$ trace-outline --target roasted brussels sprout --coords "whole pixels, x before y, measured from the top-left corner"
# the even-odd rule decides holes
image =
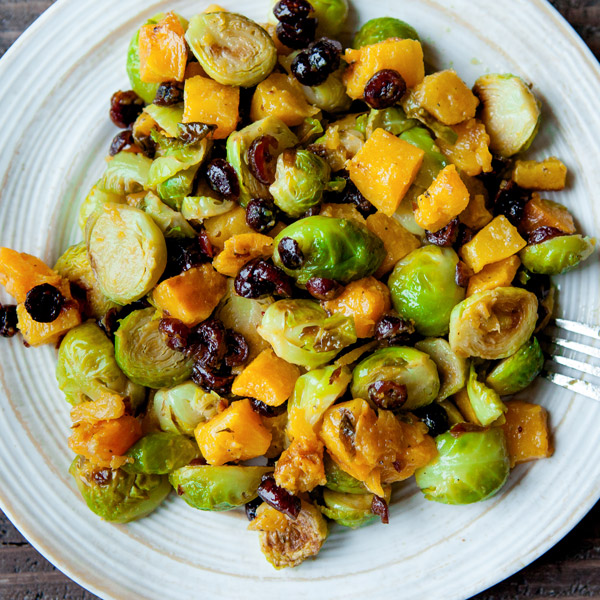
[[[101,180],[95,184],[81,204],[79,211],[78,223],[84,235],[88,218],[102,206],[107,203],[125,203],[126,199],[124,195],[103,191],[99,186]]]
[[[112,194],[121,195],[138,192],[146,188],[149,183],[149,179],[152,162],[150,159],[140,154],[122,151],[115,155],[109,162],[102,177],[96,185],[99,190]]]
[[[128,204],[143,211],[150,216],[161,230],[165,237],[193,237],[197,234],[187,222],[182,213],[175,211],[166,204],[162,202],[158,196],[149,191],[143,198],[133,199]]]
[[[314,10],[318,25],[316,37],[335,37],[341,32],[346,22],[349,10],[348,0],[309,0]]]
[[[502,416],[507,409],[496,392],[491,388],[479,381],[475,366],[471,364],[469,376],[467,384],[467,393],[470,404],[477,419],[482,426],[488,426]]]
[[[272,467],[248,466],[226,466],[195,465],[182,467],[171,473],[169,480],[176,491],[189,505],[199,510],[220,511],[229,510],[243,505],[257,497],[257,490],[263,476],[272,471]]]
[[[323,505],[320,506],[321,512],[327,517],[335,521],[341,525],[355,529],[364,525],[378,518],[372,511],[372,503],[375,496],[370,493],[343,493],[325,489],[323,492]],[[391,495],[391,487],[385,487],[386,494],[385,499],[388,503]]]
[[[241,15],[228,12],[201,13],[191,19],[185,36],[190,48],[207,74],[213,79],[224,85],[251,87],[256,85],[270,74],[277,62],[277,51],[273,41],[267,32],[256,23]]]
[[[278,156],[275,182],[270,186],[269,190],[273,197],[276,205],[284,212],[293,217],[299,218],[312,207],[320,203],[322,196],[330,177],[330,167],[322,158],[306,150],[300,149],[296,150],[286,150]]]
[[[171,488],[167,476],[128,473],[121,469],[100,468],[81,456],[77,456],[71,465],[69,471],[73,477],[82,496],[90,510],[107,521],[121,523],[125,523],[145,516],[157,508],[170,492]]]
[[[198,164],[179,172],[160,183],[156,186],[156,190],[161,199],[170,207],[176,210],[182,211],[184,202],[193,192],[194,185],[194,181],[200,165]]]
[[[325,487],[335,492],[346,494],[367,494],[368,490],[365,484],[342,470],[340,466],[332,460],[326,451],[324,457],[324,464],[327,482]]]
[[[479,78],[475,83],[473,90],[482,103],[483,107],[480,113],[480,117],[490,138],[490,150],[495,154],[505,158],[512,156],[527,149],[531,144],[537,133],[541,117],[541,103],[536,98],[528,86],[521,78],[511,74],[488,74]]]
[[[167,474],[190,463],[193,459],[198,457],[199,451],[196,444],[183,435],[166,432],[150,433],[140,439],[127,451],[126,456],[133,459],[133,463],[125,463],[121,468],[128,473]]]
[[[277,355],[290,363],[312,368],[318,367],[331,361],[343,348],[356,342],[356,335],[353,318],[337,314],[329,315],[316,301],[299,299],[286,299],[275,302],[268,307],[257,330],[261,337],[270,343]]]
[[[397,263],[389,279],[388,284],[395,309],[403,318],[412,319],[418,332],[428,336],[440,336],[448,333],[451,311],[463,299],[466,291],[455,282],[456,265],[459,259],[453,249],[434,246],[424,246],[413,251]]]
[[[144,112],[151,117],[161,130],[165,132],[166,136],[153,129],[150,134],[152,138],[158,145],[157,150],[159,155],[172,143],[178,146],[177,140],[179,133],[179,126],[182,122],[184,113],[184,103],[180,103],[169,106],[162,106],[155,104],[150,104],[144,108]]]
[[[208,195],[204,196],[188,196],[183,199],[181,205],[181,213],[185,219],[202,222],[205,219],[224,214],[230,211],[235,207],[235,202],[228,200],[221,200]]]
[[[380,349],[359,363],[353,371],[352,392],[354,398],[369,399],[369,385],[379,381],[389,381],[406,386],[407,390],[407,399],[402,408],[406,410],[412,410],[431,403],[438,395],[440,387],[440,382],[436,366],[427,353],[412,348],[399,346]]]
[[[115,336],[115,355],[118,365],[131,380],[141,385],[156,389],[174,386],[188,379],[192,371],[193,361],[189,359],[182,353],[169,348],[158,328],[160,321],[154,308],[150,308],[134,311],[121,321]]]
[[[190,184],[193,180],[198,167],[205,159],[212,145],[211,140],[203,139],[196,143],[188,145],[181,142],[174,142],[167,138],[164,149],[157,158],[153,160],[148,173],[147,186],[156,187],[162,198],[171,204],[180,197],[185,196],[190,188]]]
[[[346,93],[346,88],[343,82],[342,75],[343,71],[340,69],[331,74],[323,84],[311,87],[307,86],[302,86],[305,97],[309,102],[324,111],[331,113],[335,113],[349,110],[352,101]]]
[[[126,205],[107,203],[89,217],[86,228],[86,243],[88,256],[102,293],[113,302],[124,305],[135,301],[143,297],[156,285],[166,266],[167,260],[167,251],[164,236],[151,217],[140,210]]]
[[[92,322],[86,322],[69,331],[62,341],[59,349],[56,376],[59,388],[63,391],[68,402],[74,405],[90,400],[95,401],[106,395],[116,394],[124,398],[129,398],[133,410],[137,409],[145,399],[145,391],[143,387],[129,381],[117,364],[114,347],[99,326]]]
[[[501,287],[474,294],[459,304],[453,309],[450,321],[449,342],[454,352],[460,356],[472,356],[487,359],[506,358],[514,354],[531,336],[536,326],[538,302],[535,295],[523,289],[511,287]]]
[[[419,35],[415,29],[407,23],[399,19],[391,17],[378,17],[370,20],[363,24],[355,36],[353,42],[352,47],[358,49],[364,46],[371,45],[385,40],[391,38],[411,39],[420,41]]]
[[[458,141],[458,135],[450,126],[443,123],[436,118],[422,106],[420,97],[413,91],[404,97],[402,101],[402,106],[407,116],[417,120],[433,133],[437,139],[443,141],[452,146]]]
[[[538,375],[542,369],[544,364],[544,355],[537,339],[533,337],[522,345],[516,353],[497,364],[488,375],[486,379],[486,384],[496,391],[499,395],[503,396],[517,393],[530,385]]]
[[[365,133],[366,121],[366,115],[364,121],[360,120],[361,115],[357,114],[350,114],[328,126],[325,135],[316,140],[311,147],[321,155],[325,157],[333,172],[344,169],[347,161],[355,156],[365,143],[366,139]]]
[[[577,267],[581,262],[589,257],[594,252],[595,244],[595,239],[578,235],[565,235],[549,239],[540,243],[529,245],[518,253],[524,267],[533,273],[551,275],[557,275],[565,273]]]
[[[468,504],[486,499],[497,493],[507,480],[510,471],[507,447],[503,430],[498,427],[476,432],[470,432],[453,435],[452,431],[439,436],[435,439],[439,456],[426,466],[416,471],[415,475],[417,484],[427,499],[447,504]]]
[[[365,227],[354,221],[322,216],[314,216],[298,220],[281,231],[274,241],[275,252],[273,257],[275,264],[296,280],[299,285],[304,286],[312,277],[321,277],[345,283],[371,275],[379,268],[385,256],[385,250],[382,241]],[[304,258],[300,267],[296,269],[289,269],[282,262],[278,247],[283,238],[290,238],[298,244]]]
[[[214,392],[206,392],[194,383],[190,381],[170,388],[160,389],[154,396],[152,408],[154,414],[162,431],[185,435],[190,437],[194,435],[194,430],[198,424],[207,421],[227,406],[227,402]]]
[[[434,149],[438,153],[434,155],[435,159],[439,161],[438,155],[439,151],[428,133],[423,128],[417,127],[418,123],[415,119],[408,118],[401,107],[396,106],[380,110],[372,109],[368,114],[362,115],[358,118],[359,124],[365,119],[365,134],[367,138],[378,128],[382,128],[394,135],[399,135],[417,128],[417,132],[406,136],[404,140],[419,146],[427,152]],[[421,138],[424,139],[421,145]],[[439,156],[443,159],[443,154]],[[426,165],[425,159],[423,164]],[[419,141],[418,145],[415,141]]]

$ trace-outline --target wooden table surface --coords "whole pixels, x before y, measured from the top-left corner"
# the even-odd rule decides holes
[[[565,539],[531,565],[503,582],[477,596],[472,600],[504,600],[560,598],[566,600],[585,598],[600,598],[600,502]],[[95,596],[84,590],[61,573],[32,548],[0,510],[0,600],[95,600]],[[27,26],[48,7],[52,4],[54,0],[0,0],[0,57]],[[600,0],[552,0],[552,4],[564,15],[588,44],[596,55],[600,58]]]

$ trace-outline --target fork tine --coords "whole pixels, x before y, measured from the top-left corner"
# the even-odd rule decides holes
[[[581,323],[565,319],[557,318],[554,322],[557,327],[571,332],[592,337],[592,338],[600,340],[600,327]]]
[[[583,381],[577,380],[561,374],[545,371],[542,376],[553,383],[569,390],[597,401],[600,401],[600,387],[594,385]]]
[[[581,343],[568,340],[554,336],[546,336],[546,338],[549,342],[558,346],[562,347],[579,352],[588,356],[600,359],[600,348],[595,348]]]
[[[600,367],[579,361],[575,360],[562,356],[556,355],[550,356],[550,360],[558,364],[586,373],[590,374],[594,376],[600,377]]]

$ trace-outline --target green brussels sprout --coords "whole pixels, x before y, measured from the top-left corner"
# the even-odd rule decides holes
[[[326,451],[324,454],[324,467],[327,480],[325,487],[332,491],[344,494],[367,494],[368,490],[366,486],[362,481],[358,480],[341,469],[331,458]]]
[[[174,386],[188,379],[192,373],[193,361],[181,353],[169,348],[158,328],[160,321],[154,308],[150,307],[145,309],[134,311],[121,321],[115,335],[115,356],[118,364],[122,371],[134,382],[147,387],[155,389]]]
[[[193,193],[194,185],[194,181],[200,165],[198,164],[179,172],[160,183],[156,187],[156,191],[160,197],[167,205],[175,210],[182,211],[183,203],[186,197]]]
[[[435,137],[444,141],[453,146],[458,139],[458,135],[450,126],[446,125],[431,115],[426,109],[421,106],[419,98],[414,92],[410,92],[402,101],[402,106],[405,112],[408,117],[417,120],[434,133]]]
[[[331,361],[343,348],[356,342],[354,319],[337,313],[330,316],[316,301],[299,299],[284,299],[271,304],[266,310],[257,330],[261,337],[269,343],[277,355],[290,363],[311,368],[316,368]]]
[[[440,406],[445,409],[448,419],[449,425],[451,427],[459,423],[464,423],[465,421],[464,417],[451,400],[447,400],[440,402]]]
[[[565,235],[549,239],[540,243],[529,245],[522,250],[519,255],[523,265],[526,269],[533,273],[551,275],[559,275],[572,270],[594,253],[595,239],[578,235]]]
[[[352,493],[342,493],[328,489],[323,490],[323,505],[319,506],[322,513],[327,517],[346,527],[354,529],[361,527],[378,518],[372,511],[372,503],[375,496],[371,493],[364,493],[360,494]],[[391,496],[391,487],[385,487],[385,499],[388,503]]]
[[[419,350],[429,355],[436,365],[440,379],[440,389],[436,400],[440,402],[464,388],[467,380],[468,368],[467,360],[457,355],[452,349],[448,341],[442,338],[428,338],[416,343],[415,347]]]
[[[154,396],[151,409],[162,431],[192,437],[195,429],[199,424],[207,421],[218,414],[219,410],[226,407],[226,401],[213,391],[207,393],[194,383],[190,381],[172,387],[158,390]]]
[[[407,141],[424,149],[428,153],[430,149],[435,148],[438,154],[445,160],[431,139],[427,131],[422,128],[417,128],[418,131],[409,135],[407,133],[417,127],[418,123],[415,119],[408,118],[401,107],[396,106],[380,110],[373,109],[367,114],[361,115],[358,119],[360,125],[364,119],[364,129],[367,140],[377,128],[381,128],[394,135],[398,136],[406,132],[408,137],[403,138]]]
[[[385,256],[385,250],[382,241],[361,224],[354,221],[323,216],[313,216],[296,221],[279,233],[274,242],[275,251],[273,257],[275,264],[281,268],[301,286],[305,285],[311,277],[323,277],[346,283],[371,275],[379,268]],[[293,238],[297,243],[304,256],[304,263],[297,269],[289,269],[283,265],[278,250],[279,242],[285,237]]]
[[[187,222],[181,213],[174,210],[164,203],[153,192],[149,192],[142,198],[129,200],[129,205],[143,211],[150,216],[161,230],[165,237],[181,238],[186,237],[195,237],[196,233],[192,227]]]
[[[79,211],[78,223],[84,235],[88,218],[100,207],[109,202],[114,203],[125,203],[126,199],[124,195],[104,191],[99,187],[101,180],[95,184],[81,204]]]
[[[538,375],[542,369],[544,364],[544,355],[537,339],[533,337],[522,345],[516,353],[497,364],[488,375],[486,379],[486,384],[496,391],[499,395],[503,396],[517,393],[528,387]]]
[[[244,16],[230,12],[201,13],[192,18],[185,36],[191,50],[205,71],[211,78],[224,85],[247,87],[255,86],[269,75],[277,63],[277,52],[274,42],[266,31],[260,26]]]
[[[158,507],[171,491],[168,476],[128,473],[121,469],[113,470],[96,466],[81,456],[76,456],[68,471],[74,478],[81,495],[92,512],[109,522],[124,523],[146,516]]]
[[[449,342],[454,352],[463,357],[472,356],[492,360],[510,357],[531,337],[536,325],[538,302],[534,294],[523,289],[512,287],[500,287],[474,294],[455,306],[450,317]]]
[[[233,132],[227,139],[227,160],[234,168],[238,176],[240,187],[239,203],[244,207],[253,199],[259,198],[266,199],[271,198],[268,188],[254,177],[248,165],[248,151],[253,142],[258,138],[264,136],[271,136],[277,143],[277,147],[270,147],[269,151],[273,159],[286,149],[294,147],[298,142],[296,135],[278,118],[269,116],[264,119],[257,121],[238,131]]]
[[[362,114],[353,114],[347,115],[341,119],[328,125],[325,135],[315,141],[310,147],[325,158],[331,168],[332,172],[336,172],[345,168],[346,162],[354,157],[363,146],[366,140],[365,131],[367,113],[364,113],[365,119],[361,119]]]
[[[311,117],[306,117],[302,124],[296,128],[296,132],[300,145],[305,145],[310,144],[323,134],[324,131],[323,126],[319,120]]]
[[[339,69],[330,75],[325,82],[317,86],[302,86],[304,94],[309,103],[316,106],[320,109],[330,113],[334,113],[346,111],[350,108],[352,101],[346,92],[346,87],[342,79],[343,69]]]
[[[454,250],[431,245],[416,249],[396,264],[388,282],[393,304],[397,312],[404,318],[412,319],[418,332],[427,336],[442,336],[448,332],[451,312],[455,306],[464,299],[465,290],[456,283],[455,276],[458,257]]]
[[[175,180],[179,189],[185,192],[189,189],[187,182],[190,178],[193,180],[191,168],[197,167],[203,162],[212,146],[211,140],[205,138],[196,143],[188,145],[181,143],[177,144],[173,144],[165,149],[158,157],[153,160],[148,173],[147,186],[152,187],[159,186],[183,171],[187,171],[185,176],[185,180]],[[166,189],[167,192],[173,195],[173,191]],[[165,190],[163,186],[163,194],[165,194]]]
[[[407,23],[399,19],[391,17],[378,17],[370,20],[363,24],[355,36],[353,42],[352,47],[356,49],[384,41],[390,38],[412,39],[420,42],[419,35],[415,29]]]
[[[483,123],[490,138],[490,149],[494,154],[507,158],[528,149],[537,133],[541,118],[541,103],[534,95],[529,87],[521,78],[511,74],[488,74],[479,78],[475,83],[473,90],[483,104],[479,116]]]
[[[427,499],[447,504],[468,504],[486,499],[497,493],[507,480],[510,469],[509,459],[505,437],[501,427],[477,432],[467,432],[454,437],[450,431],[435,438],[439,455],[431,463],[417,470],[415,474],[416,482]]]
[[[118,153],[109,161],[102,178],[98,181],[96,185],[101,191],[122,196],[123,195],[143,191],[149,183],[149,177],[152,161],[141,154],[136,154],[124,151]]]
[[[275,203],[282,211],[293,217],[298,218],[314,206],[320,203],[330,176],[330,167],[323,159],[309,151],[301,149],[295,150],[288,149],[278,156],[275,181],[269,188]]]
[[[95,401],[106,395],[116,394],[129,400],[134,411],[144,402],[146,394],[144,387],[131,382],[118,366],[113,345],[97,324],[89,321],[70,330],[63,339],[59,348],[56,375],[57,382],[67,401],[74,406],[86,401]]]
[[[144,110],[171,139],[176,139],[179,135],[179,124],[183,122],[184,106],[183,102],[168,106],[163,106],[155,104],[149,104]],[[157,133],[154,129],[150,134],[156,142]],[[163,138],[159,133],[158,137]]]
[[[272,467],[248,466],[229,466],[192,465],[180,468],[170,474],[169,479],[172,486],[183,499],[191,506],[199,510],[220,511],[230,510],[243,505],[257,497],[257,491],[263,476],[272,471]]]
[[[405,385],[407,389],[407,399],[402,408],[406,410],[413,410],[432,403],[438,395],[440,387],[440,382],[436,366],[427,353],[412,348],[399,346],[380,349],[360,362],[353,371],[352,390],[353,397],[369,400],[369,386],[378,381],[392,381],[396,383]]]
[[[316,37],[334,37],[338,35],[345,26],[349,11],[348,0],[309,0],[314,10],[318,25]]]
[[[125,471],[131,473],[139,473],[163,475],[185,466],[199,456],[199,450],[197,445],[185,436],[169,432],[148,433],[135,443],[126,453],[127,457],[132,458],[134,462],[124,464],[121,468]]]
[[[150,216],[138,209],[125,205],[106,203],[89,217],[86,228],[86,243],[89,260],[101,291],[107,298],[121,305],[125,305],[140,299],[156,285],[165,269],[167,261],[167,252],[165,239],[161,231]]]
[[[208,195],[204,196],[187,196],[183,198],[181,206],[181,213],[185,219],[197,221],[201,222],[205,219],[212,217],[221,215],[231,211],[235,207],[235,203],[230,200],[223,200]]]
[[[506,412],[507,408],[501,400],[498,393],[478,380],[478,376],[473,363],[470,368],[469,376],[466,389],[467,391],[469,402],[477,419],[482,426],[488,426],[498,419]]]

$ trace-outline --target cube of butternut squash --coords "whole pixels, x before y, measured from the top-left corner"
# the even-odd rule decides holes
[[[508,409],[505,414],[506,422],[503,427],[506,438],[512,468],[517,464],[551,456],[554,451],[549,428],[547,411],[542,407],[538,405],[518,400],[513,400],[506,403]]]
[[[185,80],[184,97],[183,123],[200,122],[218,126],[211,136],[215,139],[225,139],[236,129],[239,118],[239,104],[240,92],[238,87],[223,85],[209,78],[198,75]]]
[[[381,42],[363,47],[359,49],[347,49],[343,59],[350,65],[344,73],[343,79],[347,89],[347,94],[353,99],[361,99],[364,94],[364,88],[373,75],[383,69],[392,69],[397,71],[404,79],[408,88],[414,87],[423,80],[425,72],[422,46],[420,42],[410,39],[390,38]]]
[[[489,150],[490,139],[483,124],[478,119],[470,119],[452,127],[458,138],[453,146],[442,139],[436,140],[443,154],[463,172],[470,176],[476,176],[483,172],[490,172],[492,168],[492,155]]]
[[[18,328],[22,335],[25,342],[32,346],[37,346],[45,344],[56,344],[68,331],[81,323],[81,315],[78,306],[72,301],[65,303],[58,316],[54,321],[47,323],[38,322],[33,320],[25,308],[23,304],[17,304]]]
[[[388,216],[392,216],[415,179],[422,164],[425,154],[423,150],[395,136],[380,128],[375,130],[352,160],[346,164],[352,180],[362,194],[379,210]]]
[[[276,407],[282,405],[292,394],[295,384],[301,373],[297,366],[291,364],[280,358],[270,348],[262,351],[236,378],[232,386],[232,391],[235,395],[254,398],[261,401],[270,406]]]
[[[476,234],[471,241],[461,247],[459,254],[463,260],[475,273],[479,273],[487,264],[493,263],[518,253],[523,248],[527,245],[526,241],[520,236],[517,230],[504,215],[498,215],[490,223]]]
[[[277,485],[281,486],[294,494],[309,492],[319,485],[324,485],[328,482],[325,474],[323,458],[324,447],[322,442],[315,437],[309,438],[300,438],[292,440],[290,446],[282,453],[277,462],[274,474]]]
[[[289,127],[301,125],[305,118],[311,117],[319,113],[319,109],[308,103],[300,86],[295,78],[281,73],[272,73],[267,79],[258,84],[253,96],[251,106],[251,120],[257,121],[269,116],[277,117]]]
[[[428,189],[417,198],[417,208],[415,212],[415,220],[420,227],[430,231],[437,231],[444,227],[453,219],[466,209],[469,203],[469,191],[461,179],[455,166],[451,164],[442,169]]]
[[[576,232],[575,226],[572,215],[564,205],[553,201],[541,198],[538,194],[534,192],[531,199],[525,206],[523,216],[520,223],[520,227],[527,235],[539,227],[548,226],[557,228],[566,233],[571,234]]]
[[[443,70],[427,76],[414,90],[414,94],[420,106],[444,124],[449,125],[455,125],[474,117],[479,101],[454,70]]]
[[[153,293],[153,300],[157,308],[167,315],[178,319],[190,327],[207,319],[223,297],[227,290],[227,279],[222,275],[216,272],[210,264],[204,264],[198,267],[194,267],[176,276],[165,280],[156,286]]]
[[[470,198],[469,203],[464,211],[459,216],[460,222],[477,231],[478,230],[484,227],[493,219],[492,213],[487,209],[485,195],[480,193],[474,193],[470,189]]]
[[[213,266],[217,272],[230,277],[236,277],[239,272],[244,265],[251,260],[258,257],[269,258],[273,253],[273,238],[257,233],[241,233],[230,238],[224,243],[224,248],[213,261]]]
[[[516,160],[512,175],[513,181],[522,188],[547,191],[564,189],[566,183],[567,167],[557,157],[551,157],[541,161],[536,161]]]
[[[382,240],[386,251],[386,256],[382,264],[374,275],[379,278],[392,270],[396,263],[421,245],[419,239],[400,224],[397,220],[379,211],[367,217],[366,223],[367,228]]]
[[[473,294],[499,287],[506,287],[510,286],[521,263],[518,256],[514,255],[500,261],[486,265],[480,272],[470,277],[466,295],[467,297]]]
[[[173,12],[169,12],[159,23],[145,25],[140,28],[139,39],[140,77],[143,82],[152,83],[161,83],[167,81],[183,81],[187,59],[187,47],[184,36],[185,32],[177,16]]]
[[[215,247],[222,250],[227,240],[234,236],[245,233],[254,233],[254,230],[246,223],[246,212],[241,206],[236,205],[233,209],[223,214],[208,218],[202,222],[207,233],[210,243]]]
[[[353,204],[329,203],[321,205],[320,215],[341,219],[344,219],[358,222],[362,225],[366,225],[366,220]]]
[[[208,421],[197,426],[194,432],[195,437],[202,455],[210,465],[222,465],[226,463],[255,458],[263,455],[268,450],[271,440],[271,434],[262,422],[261,418],[252,408],[249,399],[244,399],[232,403],[228,408]]]

